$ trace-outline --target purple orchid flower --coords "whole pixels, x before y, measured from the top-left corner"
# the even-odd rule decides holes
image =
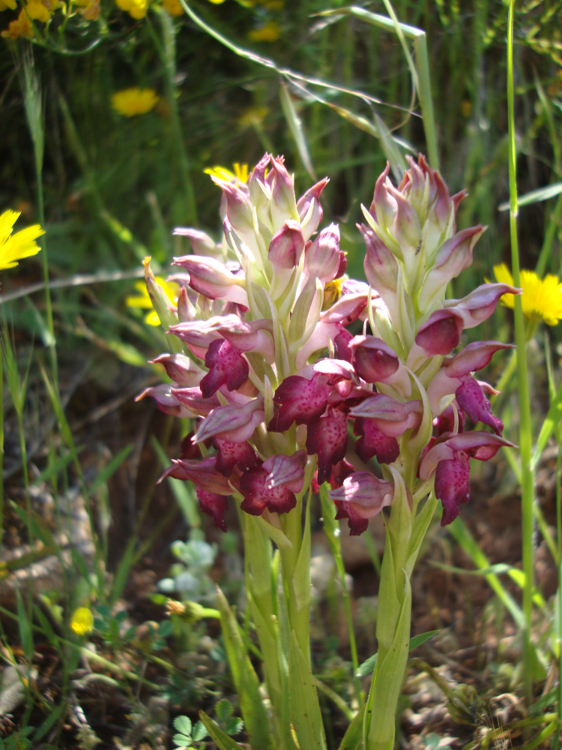
[[[337,519],[347,518],[351,536],[362,534],[368,527],[369,519],[379,514],[384,506],[389,506],[392,502],[394,491],[394,483],[379,479],[369,472],[363,471],[354,473],[344,479],[341,488],[330,491],[330,495],[337,508]]]
[[[515,447],[513,444],[497,435],[484,432],[474,431],[453,435],[446,433],[439,437],[421,461],[419,472],[421,480],[427,480],[435,471],[435,494],[442,502],[443,507],[442,526],[450,524],[459,514],[461,505],[467,502],[470,498],[469,474],[470,474],[469,458],[486,461],[492,458],[502,446]]]

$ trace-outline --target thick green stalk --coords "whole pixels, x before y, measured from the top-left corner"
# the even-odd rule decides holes
[[[289,701],[291,724],[294,728],[300,750],[325,750],[326,742],[316,688],[313,682],[310,649],[310,617],[311,595],[310,566],[310,492],[306,507],[306,520],[303,530],[302,523],[302,511],[304,499],[301,495],[294,509],[282,517],[283,529],[290,544],[280,549],[282,575],[283,579],[288,625]]]
[[[378,658],[369,696],[364,727],[364,742],[367,750],[393,750],[395,734],[395,716],[408,658],[411,621],[411,589],[409,579],[408,562],[410,555],[410,541],[413,529],[413,516],[405,486],[395,473],[395,493],[391,509],[390,519],[387,526],[386,542],[382,565],[378,603],[376,632],[378,643]],[[405,462],[412,461],[414,457],[407,456]],[[407,476],[409,467],[404,466],[404,472]]]
[[[526,348],[525,324],[520,296],[514,296],[514,309],[515,335],[517,347],[517,375],[520,417],[519,434],[522,476],[522,548],[524,580],[523,599],[524,628],[525,692],[529,705],[532,695],[533,671],[533,652],[531,640],[532,610],[534,574],[533,563],[534,554],[533,539],[534,472],[531,465],[532,445],[531,411]],[[513,43],[514,9],[515,0],[510,0],[508,28],[507,72],[509,151],[510,219],[512,274],[515,286],[520,287],[520,273],[517,228],[518,200],[517,195],[514,96]]]
[[[290,729],[290,720],[288,698],[287,665],[280,638],[277,614],[278,610],[276,584],[272,574],[273,561],[271,543],[255,518],[240,511],[239,515],[243,531],[245,552],[245,578],[248,603],[257,634],[263,659],[264,675],[273,714],[276,746],[280,750],[296,750]]]

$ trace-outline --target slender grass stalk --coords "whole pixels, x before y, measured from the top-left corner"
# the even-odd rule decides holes
[[[525,694],[529,706],[532,698],[533,682],[533,653],[531,637],[534,572],[533,525],[534,473],[531,466],[532,444],[531,410],[526,347],[525,324],[520,296],[515,296],[514,303],[515,338],[517,346],[517,376],[520,415],[519,434],[522,476],[522,546],[523,570],[525,578],[523,591],[524,637]],[[520,272],[517,227],[518,201],[517,192],[515,119],[514,100],[514,65],[513,56],[514,12],[515,0],[510,0],[508,22],[507,71],[508,124],[509,146],[510,226],[512,275],[516,287],[520,287]]]
[[[41,227],[45,229],[45,215],[43,181],[44,142],[43,111],[39,81],[35,72],[31,46],[23,58],[23,72],[24,106],[29,129],[33,145],[39,220]],[[45,301],[47,324],[49,335],[48,344],[54,383],[58,390],[58,369],[52,304],[49,280],[49,270],[46,235],[42,235],[38,241],[42,249],[41,257],[45,292]]]
[[[177,155],[185,202],[185,215],[189,225],[194,226],[198,223],[195,193],[190,173],[191,169],[190,162],[185,146],[177,102],[178,93],[175,81],[176,71],[176,31],[171,16],[162,8],[158,11],[162,28],[162,41],[159,40],[150,22],[148,26],[154,39],[155,45],[161,60],[165,76],[165,82],[168,101],[170,107],[172,132]]]
[[[3,473],[4,447],[4,410],[3,406],[4,386],[3,357],[2,352],[0,347],[0,552],[2,551],[4,510],[4,496]]]

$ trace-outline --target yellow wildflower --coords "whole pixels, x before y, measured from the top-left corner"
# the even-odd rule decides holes
[[[17,6],[15,0],[0,0],[0,11],[2,11],[8,9],[15,10]]]
[[[26,5],[25,10],[30,19],[34,21],[38,20],[45,23],[50,19],[51,15],[46,7],[40,2],[31,2]]]
[[[6,269],[15,267],[18,260],[38,253],[40,249],[35,240],[46,232],[37,224],[12,234],[13,230],[13,226],[21,213],[10,210],[8,210],[0,215],[0,269]]]
[[[170,16],[176,17],[182,15],[184,11],[183,7],[179,1],[180,0],[162,0],[162,4],[164,8]]]
[[[119,113],[127,117],[132,117],[138,115],[144,114],[152,110],[160,98],[153,89],[128,88],[117,92],[112,95],[112,107]]]
[[[10,22],[8,29],[1,32],[1,36],[6,38],[9,37],[13,39],[20,37],[32,38],[34,33],[33,27],[30,19],[25,9],[21,9],[18,19]]]
[[[219,5],[226,1],[224,0],[209,0],[212,4]]]
[[[80,607],[73,613],[70,625],[74,633],[81,636],[91,632],[93,630],[94,618],[90,609],[86,607]]]
[[[135,288],[140,294],[126,297],[126,303],[128,307],[146,309],[151,310],[144,319],[147,324],[154,326],[160,325],[160,320],[157,314],[153,309],[152,303],[146,287],[145,282],[141,280],[134,283]],[[160,286],[172,304],[176,304],[178,296],[179,285],[172,282],[168,282],[161,277],[156,277],[155,280]]]
[[[237,181],[244,184],[247,182],[249,175],[248,164],[244,164],[234,163],[233,166],[234,172],[220,166],[205,169],[204,173],[222,180],[230,182]]]
[[[139,20],[145,17],[148,10],[149,0],[116,0],[118,7],[123,10],[128,12],[131,17],[137,20]]]
[[[266,42],[271,43],[277,41],[281,35],[281,29],[278,23],[274,22],[269,22],[257,29],[251,30],[248,35],[252,41],[261,42]]]
[[[551,326],[555,326],[562,317],[562,285],[557,276],[549,274],[542,281],[533,270],[521,270],[520,275],[520,281],[523,292],[521,299],[523,314],[532,321],[537,322],[542,321]],[[495,278],[498,282],[513,285],[513,279],[511,273],[505,264],[493,266]],[[510,293],[501,297],[501,303],[510,308],[514,309],[514,297]]]

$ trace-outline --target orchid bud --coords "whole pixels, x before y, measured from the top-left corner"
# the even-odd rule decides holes
[[[165,367],[168,377],[181,386],[192,387],[198,385],[205,374],[190,358],[180,353],[173,354],[164,354],[152,360],[152,364],[161,364]]]
[[[278,157],[271,160],[272,170],[272,180],[271,191],[272,199],[270,208],[273,230],[276,233],[287,219],[293,219],[298,221],[299,217],[296,204],[293,181],[286,168],[285,168],[282,157]]]
[[[339,270],[343,253],[339,250],[340,233],[339,228],[336,224],[332,224],[320,232],[312,244],[306,251],[305,261],[307,271],[310,276],[319,278],[321,282],[326,283],[336,278]]]
[[[352,353],[352,361],[358,374],[368,383],[385,382],[396,373],[400,365],[398,356],[384,341],[373,336],[355,336],[349,343]]]
[[[414,342],[429,356],[445,355],[450,353],[453,349],[457,347],[460,341],[463,329],[463,317],[455,311],[442,309],[435,312],[429,317],[428,321],[419,328]]]
[[[247,296],[244,290],[245,283],[243,279],[236,278],[225,266],[222,262],[214,258],[194,255],[187,255],[180,257],[174,258],[173,264],[183,267],[188,271],[190,276],[189,285],[197,292],[211,299],[222,298],[240,304],[247,305]]]
[[[320,202],[319,197],[329,181],[327,177],[317,183],[307,191],[297,202],[297,209],[305,242],[309,240],[311,236],[315,233],[323,217],[323,210]]]
[[[363,236],[366,247],[366,253],[364,261],[364,269],[367,280],[372,288],[376,290],[385,303],[389,311],[391,319],[395,321],[399,320],[399,314],[397,293],[398,275],[398,264],[394,256],[371,228],[364,225],[357,225]]]
[[[420,294],[419,306],[420,312],[424,313],[436,301],[440,301],[445,292],[448,283],[472,264],[472,254],[474,246],[486,229],[479,225],[460,232],[442,244],[436,254],[434,264],[425,281]]]
[[[370,207],[369,212],[382,231],[387,234],[391,231],[397,212],[397,204],[396,199],[389,191],[391,184],[388,178],[390,170],[390,164],[387,162],[385,169],[376,182],[373,201]]]

